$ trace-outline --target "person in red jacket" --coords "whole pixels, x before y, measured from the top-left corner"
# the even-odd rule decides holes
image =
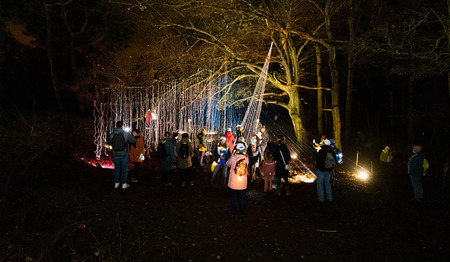
[[[226,139],[226,143],[231,153],[232,151],[233,153],[234,141],[235,143],[235,138],[231,132],[231,128],[228,128],[224,135],[224,136]]]

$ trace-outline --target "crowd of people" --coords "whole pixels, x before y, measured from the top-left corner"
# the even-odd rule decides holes
[[[221,185],[229,187],[231,193],[230,210],[232,216],[237,215],[237,205],[241,216],[246,214],[246,192],[248,181],[253,182],[258,174],[264,178],[263,192],[273,192],[277,195],[281,195],[283,187],[287,196],[292,194],[291,186],[289,182],[291,155],[284,136],[279,134],[271,139],[264,126],[251,137],[249,143],[245,141],[243,127],[238,125],[234,136],[230,127],[211,147],[208,143],[205,128],[196,137],[196,143],[190,140],[188,132],[181,134],[181,139],[178,139],[178,133],[165,132],[157,147],[157,152],[159,157],[162,184],[166,186],[171,186],[171,177],[175,169],[180,176],[182,188],[188,185],[193,186],[195,182],[192,168],[197,160],[201,170],[205,173],[211,167],[211,175],[207,188],[212,188],[216,182],[216,178],[220,173],[221,179]],[[129,187],[127,180],[129,162],[133,163],[134,169],[131,182],[140,182],[140,164],[146,157],[143,137],[139,129],[134,129],[131,134],[123,130],[123,121],[118,121],[114,130],[107,138],[107,143],[112,146],[114,162],[114,188],[119,188],[121,184],[123,190]],[[313,142],[313,146],[317,150],[316,167],[317,200],[320,202],[333,201],[331,182],[332,171],[338,163],[342,163],[342,155],[332,140],[322,136],[320,143]],[[425,169],[421,166],[424,156],[420,146],[414,146],[413,150],[414,154],[407,165],[414,191],[414,199],[421,200],[423,196],[423,192],[420,178]],[[381,173],[385,173],[392,161],[392,153],[387,145],[380,154]],[[211,166],[204,161],[213,157],[213,162]],[[199,158],[193,158],[196,150]]]

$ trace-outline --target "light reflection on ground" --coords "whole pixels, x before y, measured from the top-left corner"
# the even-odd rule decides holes
[[[114,164],[112,160],[108,159],[102,159],[102,158],[98,160],[96,159],[87,159],[83,157],[79,157],[79,160],[89,165],[91,165],[95,167],[100,167],[104,169],[114,169]]]

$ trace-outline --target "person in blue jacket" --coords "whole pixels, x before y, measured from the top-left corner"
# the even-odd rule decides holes
[[[214,149],[213,153],[215,162],[217,163],[212,174],[211,178],[209,182],[209,186],[213,186],[215,179],[216,175],[222,167],[222,174],[223,184],[226,185],[228,180],[227,171],[228,168],[226,164],[226,161],[230,158],[231,154],[229,148],[226,143],[226,139],[225,137],[221,137],[219,142],[215,148]]]

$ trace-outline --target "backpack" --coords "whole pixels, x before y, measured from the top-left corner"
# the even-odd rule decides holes
[[[334,168],[336,164],[336,161],[332,154],[329,152],[327,152],[324,163],[325,168],[330,169]]]
[[[246,175],[247,167],[247,163],[245,158],[240,158],[236,163],[235,170],[235,174],[238,176],[244,176]]]
[[[179,153],[181,158],[183,159],[187,159],[189,155],[189,147],[188,143],[182,143],[180,147],[180,149]]]
[[[166,149],[165,144],[166,143],[159,143],[157,150],[158,154],[159,154],[160,158],[165,158],[169,156],[169,154]]]
[[[127,143],[125,136],[125,133],[120,133],[118,134],[113,134],[113,136],[111,140],[111,145],[114,151],[119,152],[119,151],[123,151],[126,149]]]
[[[334,150],[337,161],[340,164],[344,163],[343,162],[342,156],[343,156],[340,150],[336,147],[334,147]]]

